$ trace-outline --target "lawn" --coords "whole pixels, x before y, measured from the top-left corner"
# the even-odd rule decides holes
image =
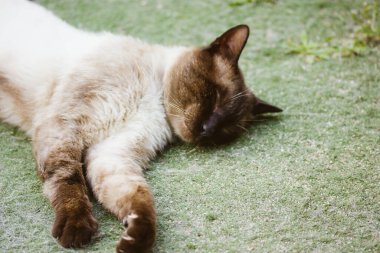
[[[50,9],[69,23],[81,28],[97,31],[105,30],[136,36],[150,42],[171,45],[205,45],[229,27],[242,23],[248,24],[251,29],[251,36],[239,62],[247,83],[257,95],[285,110],[282,114],[259,118],[246,134],[231,145],[205,149],[179,143],[173,144],[151,164],[145,175],[154,191],[158,216],[158,238],[153,252],[380,252],[380,47],[368,48],[358,56],[344,57],[335,56],[322,60],[310,60],[310,56],[288,54],[289,40],[296,41],[303,33],[316,42],[332,37],[337,41],[349,37],[352,32],[351,9],[361,9],[361,1],[347,0],[280,0],[275,3],[247,3],[240,6],[230,6],[228,0],[194,0],[190,1],[158,0],[131,1],[113,0],[80,1],[76,0],[40,0],[39,3]],[[0,252],[71,252],[60,247],[50,235],[54,214],[47,200],[43,197],[40,182],[36,175],[30,139],[12,126],[0,124]],[[117,220],[99,205],[95,203],[94,212],[100,224],[99,234],[93,243],[79,252],[112,252],[123,228]]]

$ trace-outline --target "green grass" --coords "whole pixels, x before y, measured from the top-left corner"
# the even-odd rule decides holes
[[[231,26],[244,23],[251,26],[251,36],[240,62],[246,81],[256,94],[285,109],[281,115],[263,118],[250,128],[248,133],[233,144],[215,149],[201,149],[179,143],[170,147],[154,162],[146,174],[155,196],[158,215],[158,237],[153,252],[380,252],[380,49],[375,47],[360,56],[345,58],[337,57],[309,64],[303,55],[288,55],[287,41],[307,33],[310,38],[345,38],[350,28],[347,22],[351,17],[351,9],[361,7],[361,1],[339,0],[281,0],[274,4],[248,4],[231,8],[228,1],[208,0],[179,1],[169,0],[124,1],[120,0],[66,1],[40,0],[43,4],[73,25],[92,30],[105,30],[134,35],[150,42],[168,44],[203,45]],[[49,235],[54,216],[48,202],[41,194],[41,184],[35,173],[30,141],[24,134],[5,124],[0,125],[0,252],[72,252],[59,247]],[[100,235],[82,252],[112,252],[122,230],[116,219],[96,204],[94,212],[100,223]]]

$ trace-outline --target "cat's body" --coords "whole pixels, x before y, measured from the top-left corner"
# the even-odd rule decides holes
[[[66,90],[74,75],[79,72],[86,72],[87,76],[76,77],[83,80],[74,80],[86,86],[85,82],[92,82],[84,79],[93,79],[104,74],[123,83],[141,83],[141,86],[129,86],[127,91],[125,87],[113,87],[109,91],[122,97],[123,103],[129,100],[128,96],[138,96],[144,93],[145,86],[150,85],[153,93],[162,92],[162,81],[165,70],[181,49],[177,48],[166,48],[159,46],[152,46],[131,37],[114,35],[109,33],[98,34],[81,31],[68,25],[53,15],[37,5],[18,0],[12,1],[2,0],[0,14],[0,71],[10,80],[15,97],[19,95],[17,101],[0,100],[0,115],[8,122],[19,126],[31,136],[34,131],[35,126],[40,124],[35,116],[46,115],[52,96],[61,96],[62,92],[54,92],[58,90]],[[27,111],[9,110],[9,104],[21,103]],[[131,101],[132,105],[124,105],[123,110],[136,110],[132,107],[138,104]],[[160,100],[160,94],[151,94],[156,100]],[[111,103],[107,103],[107,107],[113,107]],[[137,78],[146,78],[141,82]],[[94,84],[91,89],[97,89]],[[98,73],[101,69],[105,73]],[[86,89],[78,92],[87,92]],[[115,83],[114,79],[108,81]],[[121,70],[124,66],[127,70]],[[75,84],[71,86],[80,86]]]
[[[105,33],[98,34],[81,31],[70,26],[36,4],[21,0],[0,0],[0,119],[18,126],[32,137],[38,172],[44,182],[44,192],[51,202],[56,214],[52,233],[64,247],[78,247],[89,242],[98,225],[91,213],[91,204],[87,198],[86,179],[99,201],[127,226],[117,247],[120,252],[142,252],[152,247],[155,236],[155,214],[152,195],[143,177],[143,170],[149,161],[176,135],[187,142],[197,142],[215,135],[218,142],[222,134],[236,136],[240,133],[235,126],[245,127],[253,114],[278,110],[254,97],[246,88],[240,72],[237,67],[237,61],[248,36],[248,27],[241,26],[229,31],[205,49],[150,45],[133,38]],[[220,88],[213,90],[218,83],[223,83]],[[227,51],[221,47],[225,45],[229,47]]]

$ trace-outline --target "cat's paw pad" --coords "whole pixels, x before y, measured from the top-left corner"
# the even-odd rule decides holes
[[[117,245],[116,252],[121,253],[138,253],[149,252],[154,242],[155,236],[155,223],[153,220],[145,218],[135,213],[131,213],[123,219],[123,224],[126,228],[122,235],[120,240]]]
[[[56,214],[56,218],[53,226],[52,233],[53,237],[57,238],[58,242],[65,248],[79,248],[87,244],[91,241],[92,236],[96,233],[98,227],[97,222],[91,213],[87,213],[79,215],[77,214],[72,214],[68,213],[62,213]]]

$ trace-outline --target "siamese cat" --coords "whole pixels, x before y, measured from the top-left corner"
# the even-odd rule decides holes
[[[97,222],[92,213],[92,206],[87,193],[90,187],[97,200],[123,223],[125,229],[116,248],[117,252],[145,252],[150,250],[155,241],[156,227],[156,216],[152,192],[144,178],[143,172],[152,158],[177,136],[181,140],[198,145],[219,144],[231,141],[240,135],[257,114],[282,110],[259,99],[248,89],[237,62],[249,36],[249,28],[245,25],[239,25],[228,30],[210,44],[202,47],[170,47],[149,44],[132,37],[103,32],[96,33],[79,30],[69,25],[36,3],[24,0],[0,0],[0,117],[3,121],[17,126],[31,136],[37,171],[43,182],[43,191],[51,203],[55,213],[52,234],[63,247],[81,247],[90,242],[97,229]]]

